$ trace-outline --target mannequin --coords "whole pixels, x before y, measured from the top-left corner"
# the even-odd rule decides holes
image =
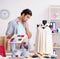
[[[40,52],[49,54],[53,54],[53,47],[52,36],[52,32],[47,22],[47,20],[43,20],[41,26],[40,24],[37,28],[37,36],[36,41],[36,45],[35,49],[36,47],[36,52]]]
[[[43,20],[42,23],[44,25],[46,25],[47,21],[48,20]]]
[[[47,20],[43,20],[41,25],[44,30],[47,25],[48,27],[47,23]]]

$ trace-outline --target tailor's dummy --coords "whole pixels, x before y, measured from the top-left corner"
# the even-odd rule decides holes
[[[36,47],[36,52],[40,52],[49,54],[53,54],[53,47],[52,36],[52,32],[47,22],[47,20],[43,20],[42,23],[43,24],[40,24],[37,28],[37,34],[36,45],[35,49]]]

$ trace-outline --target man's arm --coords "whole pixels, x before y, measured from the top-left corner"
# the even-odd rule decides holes
[[[29,39],[30,39],[32,35],[28,27],[28,26],[27,22],[24,22],[24,23],[26,30],[26,34],[27,34]]]
[[[10,39],[12,37],[13,31],[13,27],[12,22],[9,22],[8,25],[6,33],[7,39]]]

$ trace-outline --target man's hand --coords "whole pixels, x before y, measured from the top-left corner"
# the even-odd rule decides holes
[[[28,38],[31,38],[32,35],[28,27],[28,23],[26,22],[23,23],[26,29],[26,32],[28,36]]]
[[[6,37],[8,38],[6,39],[10,39],[12,36],[12,35],[10,35]]]
[[[28,28],[28,23],[26,22],[22,23],[24,24],[25,28]]]

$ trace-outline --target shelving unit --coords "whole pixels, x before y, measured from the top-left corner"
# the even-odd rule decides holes
[[[57,30],[59,28],[60,30],[60,5],[51,5],[49,8],[49,21],[51,22],[55,22],[55,25],[57,26],[55,26]],[[55,32],[53,33],[52,33],[53,45],[54,46],[53,49],[56,50],[56,54],[58,55],[58,59],[60,59],[60,32]]]

